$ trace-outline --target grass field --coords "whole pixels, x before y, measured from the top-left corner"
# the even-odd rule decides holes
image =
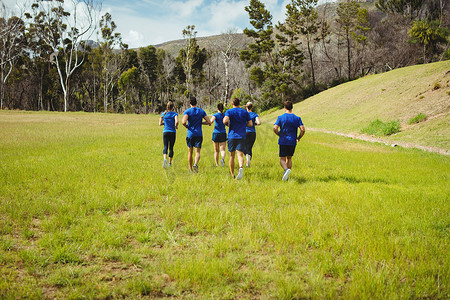
[[[157,126],[158,116],[67,113],[0,112],[0,299],[40,298],[95,299],[158,297],[218,299],[293,299],[304,298],[391,299],[417,298],[448,299],[450,295],[449,237],[450,231],[450,157],[442,155],[369,143],[321,133],[307,132],[297,148],[290,180],[281,182],[282,170],[278,163],[277,139],[268,120],[258,128],[252,167],[246,168],[242,182],[230,179],[228,169],[214,166],[210,127],[206,127],[199,174],[190,174],[187,167],[186,129],[178,130],[175,148],[174,166],[166,171],[162,169],[162,127]]]

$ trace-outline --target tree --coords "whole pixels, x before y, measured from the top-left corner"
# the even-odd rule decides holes
[[[148,98],[151,98],[151,104],[153,107],[153,99],[155,98],[156,90],[157,70],[158,64],[157,49],[153,46],[147,46],[149,47],[140,48],[138,53],[138,57],[141,73],[144,77],[145,87],[143,92],[146,96],[146,111],[148,114],[149,107],[148,102]]]
[[[187,93],[189,94],[191,93],[192,75],[192,70],[193,66],[196,62],[195,51],[198,46],[196,42],[196,37],[197,31],[195,31],[195,25],[188,25],[183,31],[183,37],[186,41],[184,51],[184,53],[180,53],[182,56],[182,65],[184,72],[185,76],[186,88]]]
[[[207,53],[204,47],[201,51],[195,37],[196,35],[195,26],[191,25],[183,30],[183,36],[186,40],[185,47],[179,50],[179,54],[176,59],[175,72],[177,77],[179,81],[184,81],[184,91],[185,95],[188,95],[194,93],[194,84],[203,81],[203,66],[206,61],[207,57]]]
[[[306,39],[306,43],[309,61],[310,61],[312,81],[312,89],[316,90],[316,83],[314,63],[314,52],[315,46],[320,40],[320,34],[319,29],[321,25],[318,14],[315,8],[317,5],[318,0],[291,0],[291,3],[286,6],[286,20],[285,24],[279,26],[280,30],[285,33],[292,35],[290,45],[294,45],[294,41],[300,38],[302,34]],[[296,52],[297,55],[303,59],[303,52]]]
[[[351,80],[351,42],[350,40],[352,32],[356,26],[358,14],[360,7],[359,3],[354,0],[347,1],[338,3],[337,13],[338,17],[336,21],[341,27],[344,31],[346,42],[347,56],[348,76],[348,80]]]
[[[380,10],[387,13],[394,14],[398,14],[411,19],[418,16],[423,5],[425,0],[378,0],[375,5]]]
[[[139,86],[139,82],[138,81],[139,77],[139,73],[137,67],[132,67],[121,74],[118,82],[119,90],[121,91],[122,97],[121,105],[124,113],[128,112],[132,108],[134,108],[132,104]],[[131,101],[131,106],[130,104]]]
[[[44,1],[36,0],[32,5],[34,16],[33,20],[35,32],[51,49],[51,62],[56,65],[59,77],[60,84],[64,95],[64,111],[68,110],[70,91],[70,80],[73,73],[83,64],[85,57],[85,42],[92,34],[95,26],[94,21],[95,5],[94,0],[85,0],[79,1],[75,0],[67,1],[70,2],[72,12],[67,12],[64,0]]]
[[[440,27],[440,23],[437,19],[436,21],[421,20],[419,21],[414,21],[412,27],[409,32],[410,39],[409,41],[413,43],[419,43],[423,48],[423,62],[426,63],[427,61],[427,49],[430,48],[432,49],[436,47],[438,43],[447,43],[447,39],[450,31],[446,28]]]
[[[25,25],[23,20],[15,16],[8,19],[0,18],[0,30],[1,34],[0,43],[0,109],[3,109],[5,93],[5,84],[10,74],[20,55],[24,54],[26,40],[25,33]]]
[[[110,101],[113,106],[113,100],[109,101],[111,95],[120,76],[124,64],[119,54],[114,53],[114,48],[118,47],[122,50],[129,48],[126,44],[122,43],[122,38],[120,33],[116,32],[117,27],[110,14],[106,13],[101,19],[99,24],[102,40],[100,46],[102,54],[102,72],[101,76],[102,78],[103,100],[103,106],[104,112],[108,112],[108,104]]]

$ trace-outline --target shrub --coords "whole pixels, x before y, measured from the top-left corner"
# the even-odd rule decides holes
[[[418,114],[414,117],[409,120],[409,124],[412,124],[419,123],[426,120],[427,118],[426,114],[420,113]]]
[[[371,122],[368,127],[365,128],[361,130],[361,133],[364,133],[369,135],[386,136],[394,134],[400,132],[400,124],[398,120],[385,123],[378,119],[376,120]]]

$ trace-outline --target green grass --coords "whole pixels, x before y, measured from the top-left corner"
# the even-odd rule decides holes
[[[426,120],[427,118],[426,114],[420,113],[418,114],[414,117],[409,120],[408,124],[414,124],[422,122]]]
[[[297,148],[289,182],[281,182],[282,170],[278,163],[278,148],[271,122],[263,119],[264,124],[258,128],[252,167],[246,168],[242,182],[231,180],[227,168],[214,167],[210,127],[206,127],[199,174],[190,174],[187,167],[186,131],[183,127],[178,131],[175,149],[174,166],[166,171],[162,170],[162,128],[157,126],[158,116],[69,113],[44,113],[0,112],[0,290],[0,298],[83,298],[96,299],[115,298],[170,297],[194,299],[270,298],[283,299],[304,298],[387,299],[410,298],[449,298],[450,271],[448,255],[450,226],[449,157],[410,149],[394,148],[308,131]]]
[[[361,130],[361,133],[364,133],[369,135],[384,136],[388,136],[400,132],[400,125],[399,121],[392,121],[386,122],[386,123],[378,119],[376,120],[371,122],[368,127],[365,128]]]

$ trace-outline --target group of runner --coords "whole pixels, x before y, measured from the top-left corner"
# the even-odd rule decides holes
[[[208,125],[215,124],[212,137],[214,148],[214,159],[217,166],[225,166],[226,144],[228,140],[228,149],[230,153],[229,166],[231,176],[239,181],[243,178],[244,170],[244,161],[246,166],[250,167],[252,156],[252,149],[256,139],[256,133],[255,126],[261,125],[259,117],[253,110],[253,106],[250,101],[245,105],[245,109],[240,107],[240,99],[232,98],[232,108],[223,113],[224,107],[222,103],[217,104],[217,112],[210,119],[202,108],[197,107],[197,99],[191,96],[189,102],[190,108],[184,111],[181,123],[187,130],[186,142],[188,147],[188,159],[189,171],[199,173],[198,164],[200,160],[200,154],[203,141],[202,125]],[[282,181],[288,180],[292,167],[292,157],[295,151],[296,145],[305,133],[305,128],[300,117],[292,113],[293,103],[287,100],[284,104],[285,113],[277,118],[273,128],[274,132],[278,137],[280,164],[283,169]],[[166,111],[160,115],[159,125],[164,125],[163,134],[164,149],[163,154],[163,169],[171,166],[174,153],[173,149],[176,138],[176,131],[178,127],[178,115],[174,110],[174,104],[169,101]],[[236,155],[239,168],[235,177],[235,161]],[[225,125],[229,127],[228,136]],[[301,130],[297,137],[298,129]]]

